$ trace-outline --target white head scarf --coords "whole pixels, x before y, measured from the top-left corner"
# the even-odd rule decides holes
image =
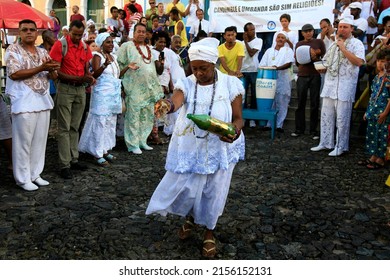
[[[278,33],[277,31],[276,38],[278,34],[281,34],[285,36],[287,40],[289,38],[288,35],[288,33],[284,31],[279,31]]]
[[[219,43],[219,42],[216,38],[212,38],[210,36],[209,38],[205,38],[197,42],[191,44],[191,46],[188,51],[188,56],[189,54],[190,61],[199,60],[205,61],[214,64],[216,64],[219,55],[217,47],[218,47]]]
[[[88,28],[89,27],[92,25],[95,25],[95,22],[91,19],[89,19],[86,23]]]
[[[69,26],[64,26],[63,25],[62,30],[68,30],[69,32]]]
[[[348,15],[348,16],[343,17],[345,18],[340,19],[339,24],[341,23],[346,24],[354,25],[354,19],[353,17]]]
[[[96,43],[98,47],[101,47],[104,41],[109,37],[110,37],[110,34],[107,32],[102,33],[98,34],[98,35],[95,40],[95,44]]]

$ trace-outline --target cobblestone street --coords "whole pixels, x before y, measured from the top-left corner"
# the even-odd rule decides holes
[[[351,137],[350,152],[340,157],[329,157],[326,151],[316,153],[310,152],[310,147],[316,146],[318,142],[307,135],[294,138],[290,137],[291,129],[277,136],[276,140],[270,141],[269,132],[246,128],[245,132],[247,141],[246,160],[236,166],[225,211],[216,228],[218,251],[216,258],[225,260],[246,259],[390,259],[390,227],[386,226],[390,218],[390,189],[384,183],[389,173],[388,168],[372,171],[357,165],[357,161],[364,158],[364,138]],[[201,250],[203,229],[199,227],[188,241],[179,241],[177,231],[183,222],[182,218],[174,216],[145,216],[145,211],[152,193],[165,172],[164,165],[168,145],[154,146],[154,150],[138,156],[127,153],[123,140],[119,140],[114,153],[119,159],[108,168],[98,167],[90,157],[84,155],[80,158],[90,166],[87,171],[76,173],[73,180],[64,180],[58,175],[57,164],[56,142],[52,137],[48,142],[46,168],[41,176],[52,184],[35,192],[26,192],[16,186],[10,173],[6,173],[6,161],[2,150],[0,176],[0,259],[201,259]]]

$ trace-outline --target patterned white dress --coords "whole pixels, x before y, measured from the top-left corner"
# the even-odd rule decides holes
[[[166,163],[167,172],[155,191],[145,214],[158,213],[164,216],[168,213],[184,216],[191,214],[196,224],[204,225],[209,229],[215,228],[218,218],[222,213],[225,205],[234,166],[240,160],[244,160],[245,148],[245,141],[243,133],[235,142],[230,144],[221,141],[218,136],[211,134],[204,138],[197,138],[205,136],[207,132],[196,127],[192,121],[186,118],[187,113],[194,113],[194,98],[196,82],[194,74],[184,79],[179,80],[175,87],[183,91],[185,100],[175,126],[174,132],[169,146]],[[224,74],[217,70],[218,79],[216,83],[215,94],[211,113],[212,117],[228,122],[232,122],[232,111],[231,102],[239,95],[244,95],[244,89],[239,79]],[[213,93],[213,85],[202,86],[198,85],[196,107],[195,114],[208,114]]]
[[[273,109],[278,109],[277,119],[276,123],[278,128],[283,128],[283,123],[287,115],[288,107],[290,101],[291,95],[291,87],[290,68],[283,70],[277,71],[276,91],[275,95],[275,99],[273,105]],[[281,66],[287,63],[294,63],[294,51],[289,47],[285,46],[279,50],[277,50],[273,47],[269,48],[265,53],[259,65],[260,66],[268,66],[266,67],[275,66]],[[267,127],[271,125],[268,121]]]
[[[86,152],[99,159],[116,145],[116,127],[117,115],[122,112],[121,91],[121,81],[119,78],[119,66],[116,60],[116,56],[113,54],[114,62],[109,65],[97,79],[95,84],[92,89],[90,109],[85,125],[80,138],[79,147],[79,152]],[[97,52],[93,52],[93,55],[98,55],[101,59],[101,66],[105,61],[105,57]]]

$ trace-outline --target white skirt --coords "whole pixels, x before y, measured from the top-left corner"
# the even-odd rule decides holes
[[[231,163],[227,170],[219,170],[212,174],[199,174],[191,173],[179,174],[168,171],[166,173],[153,194],[145,214],[158,213],[165,216],[169,213],[175,214],[183,217],[189,215],[193,216],[195,223],[206,227],[211,230],[215,228],[218,218],[223,212],[230,186],[232,174],[236,163]]]
[[[116,127],[117,115],[101,116],[89,113],[84,127],[81,135],[78,148],[80,152],[86,152],[92,155],[96,158],[100,158],[110,150],[116,145]]]

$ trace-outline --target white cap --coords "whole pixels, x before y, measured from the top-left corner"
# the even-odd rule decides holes
[[[345,16],[345,17],[340,19],[339,24],[347,24],[354,25],[354,18],[351,16]]]
[[[69,26],[64,26],[63,25],[62,30],[69,30]]]
[[[205,61],[211,63],[216,64],[219,54],[218,49],[219,41],[215,38],[208,37],[194,43],[192,43],[188,51],[188,56],[189,54],[190,61],[199,60]]]
[[[353,2],[349,4],[349,8],[352,9],[358,9],[362,10],[362,4],[359,2]]]

